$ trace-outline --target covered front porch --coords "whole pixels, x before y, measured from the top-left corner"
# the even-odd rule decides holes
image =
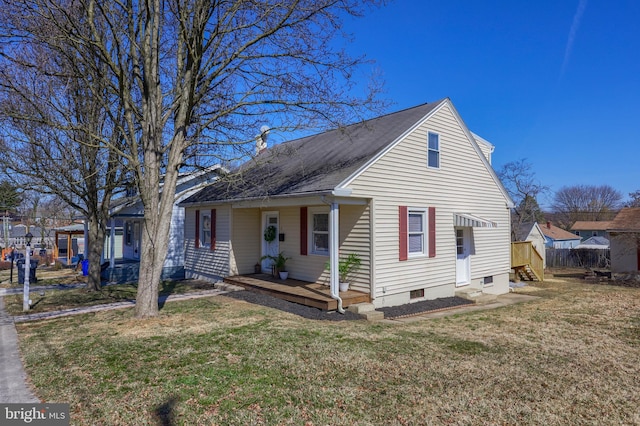
[[[289,278],[285,280],[275,278],[268,274],[259,273],[261,274],[238,275],[225,278],[223,282],[243,287],[249,291],[270,295],[277,298],[304,305],[330,311],[338,309],[338,301],[331,297],[331,290],[329,286],[320,283],[316,283]],[[340,292],[340,297],[344,308],[357,303],[367,303],[371,301],[369,293],[353,290],[349,290],[345,292]]]

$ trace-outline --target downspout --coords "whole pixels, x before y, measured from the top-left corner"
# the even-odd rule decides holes
[[[331,203],[329,219],[329,246],[330,268],[330,283],[331,297],[338,301],[338,312],[344,314],[345,312],[342,306],[342,300],[339,295],[339,205],[335,201]]]
[[[89,240],[88,235],[88,220],[84,218],[83,223],[83,234],[84,242],[83,257],[84,259],[88,259],[88,244]]]

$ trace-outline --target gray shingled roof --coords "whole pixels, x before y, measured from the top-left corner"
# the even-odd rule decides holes
[[[379,153],[447,99],[425,104],[341,128],[283,143],[270,148],[247,162],[236,172],[220,178],[218,182],[206,188],[183,201],[181,205],[283,196],[293,196],[329,192]]]

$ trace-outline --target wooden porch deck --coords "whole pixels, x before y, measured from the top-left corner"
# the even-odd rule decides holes
[[[270,295],[274,297],[308,306],[314,307],[325,310],[337,310],[337,300],[331,298],[329,287],[326,285],[293,279],[289,278],[285,280],[277,279],[267,274],[252,274],[228,277],[224,279],[224,282],[235,285],[241,286],[250,291]],[[370,302],[370,298],[369,294],[353,290],[349,290],[339,294],[343,302],[342,306],[345,308],[352,304]]]

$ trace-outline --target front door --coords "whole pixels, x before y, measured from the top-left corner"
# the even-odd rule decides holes
[[[456,286],[462,286],[470,284],[470,228],[466,227],[461,228],[456,228],[456,251],[457,255],[456,264]]]
[[[262,241],[262,256],[277,256],[279,252],[279,223],[278,212],[265,212],[263,215],[263,222],[261,239]],[[263,273],[271,273],[272,260],[268,258],[264,258],[261,263]]]

